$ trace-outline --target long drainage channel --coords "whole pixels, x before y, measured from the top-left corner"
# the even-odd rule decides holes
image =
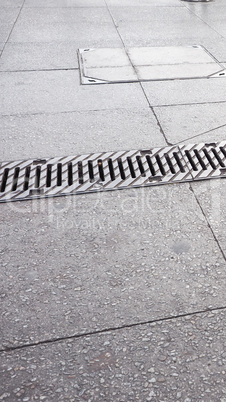
[[[0,202],[4,202],[60,196],[130,188],[145,186],[152,186],[182,182],[188,182],[216,178],[226,178],[226,141],[218,143],[206,143],[183,145],[142,150],[136,150],[100,153],[44,159],[4,162],[0,162]]]

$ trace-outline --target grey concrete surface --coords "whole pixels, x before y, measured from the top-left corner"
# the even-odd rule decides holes
[[[166,321],[113,331],[104,334],[88,336],[59,342],[48,345],[42,345],[2,354],[2,362],[1,375],[4,385],[0,393],[7,402],[12,400],[23,401],[41,400],[48,401],[85,401],[144,401],[223,402],[225,398],[225,368],[226,364],[225,337],[226,318],[225,311],[216,311]]]
[[[180,142],[193,143],[205,141],[210,142],[217,142],[225,140],[226,122],[226,102],[221,103],[213,103],[199,104],[185,105],[161,107],[156,107],[155,112],[161,124],[163,130],[168,141],[173,144]]]
[[[69,336],[146,321],[224,306],[226,302],[224,289],[226,277],[225,261],[194,196],[187,185],[182,184],[132,191],[92,194],[86,196],[7,204],[2,205],[1,209],[4,219],[1,223],[1,252],[2,314],[1,347],[17,346],[59,337]],[[159,212],[160,205],[163,213]]]
[[[179,80],[174,80],[150,82],[146,82],[142,83],[142,87],[143,87],[148,98],[152,106],[167,106],[185,104],[212,103],[226,102],[226,78],[209,78],[211,79]]]
[[[172,185],[61,198],[2,204],[0,210],[0,234],[1,323],[0,347],[12,349],[0,352],[0,400],[4,402],[56,401],[140,401],[225,402],[225,287],[226,279],[225,246],[225,180],[214,180],[198,183]],[[225,1],[219,0],[211,3],[193,4],[177,0],[45,0],[0,0],[0,48],[4,49],[0,58],[0,158],[9,160],[123,149],[163,146],[168,142],[192,142],[225,140],[226,108],[225,79],[209,79],[84,86],[80,85],[76,52],[78,48],[107,48],[153,46],[203,45],[218,61],[226,63]]]
[[[30,23],[26,24],[22,23],[18,24],[14,30],[10,38],[10,42],[31,42],[72,41],[76,40],[80,45],[76,47],[90,47],[97,43],[106,47],[120,47],[121,42],[114,28],[111,23],[104,22],[100,24],[98,22],[91,24],[87,22],[82,22],[78,23],[72,22],[70,25],[66,22],[59,23],[51,22],[50,24],[42,25]],[[94,41],[90,38],[94,36]]]
[[[52,23],[66,23],[70,26],[71,23],[77,23],[79,28],[79,23],[91,23],[95,24],[99,23],[100,25],[105,22],[109,24],[113,23],[112,22],[108,10],[104,7],[99,7],[95,8],[91,7],[68,7],[62,8],[51,7],[47,9],[44,7],[32,8],[23,8],[20,15],[17,26],[24,24],[33,25],[48,25]]]
[[[20,9],[21,8],[11,7],[1,7],[0,5],[0,27],[1,25],[0,32],[0,42],[6,42],[16,20],[18,16]]]
[[[93,42],[92,39],[93,37],[101,43],[105,40],[105,44],[111,47],[119,45],[120,41],[116,30],[112,22],[111,17],[105,8],[89,8],[85,7],[77,8],[23,8],[16,25],[9,40],[11,42],[34,42],[75,41],[87,44],[83,46],[91,46]]]
[[[125,7],[127,8],[118,7],[120,8],[112,8],[111,11],[117,25],[120,33],[126,46],[141,46],[142,44],[146,45],[147,40],[155,40],[157,46],[159,40],[169,39],[173,42],[179,37],[187,40],[189,38],[190,43],[195,41],[197,38],[202,39],[210,37],[216,41],[221,40],[221,35],[186,9],[178,7],[174,8],[170,7],[161,7],[155,9],[154,16],[152,17],[153,12],[148,11],[148,7],[138,8],[140,9]]]
[[[24,0],[0,0],[0,7],[1,9],[4,8],[12,7],[15,8],[21,7],[23,4]]]
[[[78,68],[78,61],[77,57],[76,46],[74,42],[48,42],[42,43],[7,43],[0,61],[0,71],[12,71],[35,70],[42,70],[49,69],[53,70],[58,69],[73,69]]]
[[[124,6],[133,7],[140,7],[144,6],[155,7],[166,7],[164,6],[171,7],[182,7],[183,5],[180,1],[176,0],[124,0],[123,2],[119,0],[106,0],[106,3],[110,6],[117,6],[126,7]]]
[[[66,0],[68,1],[62,0],[39,0],[38,2],[35,0],[25,0],[24,8],[25,7],[29,7],[40,8],[44,7],[47,8],[52,7],[56,8],[61,7],[59,8],[84,7],[103,7],[106,5],[104,0]]]
[[[225,205],[225,185],[223,179],[219,179],[211,182],[206,182],[201,185],[197,185],[197,183],[193,183],[192,186],[193,191],[200,203],[202,209],[210,226],[224,253],[225,253],[225,235],[224,231],[225,213],[226,210]],[[208,196],[205,195],[208,194]]]
[[[110,109],[123,108],[133,109],[142,107],[148,109],[148,103],[145,98],[139,84],[132,84],[122,85],[118,84],[112,85],[105,85],[104,88],[97,86],[80,86],[79,70],[72,71],[49,71],[1,73],[1,79],[0,86],[1,96],[0,115],[42,113],[51,112],[53,113],[65,111]]]
[[[146,108],[138,109],[122,109],[87,111],[81,111],[53,114],[41,114],[17,116],[8,116],[0,118],[0,141],[2,145],[0,152],[0,156],[1,160],[14,160],[32,158],[38,158],[76,154],[84,154],[98,150],[107,151],[125,149],[125,145],[130,149],[141,149],[158,146],[162,146],[166,145],[164,138],[158,126],[155,118],[151,110]]]

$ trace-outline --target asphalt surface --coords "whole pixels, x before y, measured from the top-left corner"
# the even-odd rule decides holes
[[[217,179],[202,182],[177,184],[93,194],[1,204],[0,211],[0,310],[1,314],[0,339],[0,401],[12,402],[49,401],[139,401],[226,402],[226,302],[225,289],[226,279],[225,242],[226,180]],[[156,81],[102,85],[81,85],[77,54],[77,48],[106,48],[203,45],[220,64],[226,65],[226,5],[224,0],[198,4],[174,0],[0,0],[0,161],[51,157],[105,151],[143,149],[180,143],[218,142],[226,139],[226,78]]]

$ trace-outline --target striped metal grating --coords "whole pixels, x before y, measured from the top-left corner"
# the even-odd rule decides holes
[[[30,160],[0,163],[0,202],[59,196],[62,195],[77,194],[145,186],[152,186],[171,183],[201,180],[213,178],[226,177],[226,141],[207,144],[203,143],[157,148],[146,150],[137,150],[101,153],[45,159]]]

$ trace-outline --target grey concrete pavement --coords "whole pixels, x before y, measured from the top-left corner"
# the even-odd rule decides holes
[[[194,196],[187,185],[182,184],[175,186],[157,187],[151,190],[147,189],[130,190],[105,194],[91,194],[87,196],[63,198],[58,200],[41,200],[38,206],[32,202],[2,205],[3,221],[1,225],[1,258],[4,265],[1,274],[3,324],[1,338],[1,348],[27,344],[54,338],[59,338],[142,322],[219,307],[226,305],[226,298],[224,293],[226,276],[225,261]]]
[[[102,110],[143,108],[148,110],[149,106],[147,101],[139,84],[128,84],[126,85],[116,84],[112,86],[107,85],[103,86],[87,86],[85,87],[80,85],[79,73],[77,70],[73,71],[60,71],[16,72],[2,72],[0,88],[1,94],[0,115],[7,115],[45,113],[51,113],[82,110]],[[20,101],[22,96],[23,102]]]
[[[0,60],[0,71],[15,71],[38,70],[72,69],[78,68],[78,62],[74,42],[55,42],[33,43],[30,42],[26,43],[8,43]]]
[[[3,116],[0,120],[0,127],[5,136],[0,140],[4,145],[2,148],[2,158],[5,160],[11,160],[18,159],[18,157],[26,159],[29,155],[31,158],[69,155],[72,151],[79,154],[83,154],[97,150],[116,151],[125,148],[125,143],[129,149],[139,149],[142,143],[143,148],[166,145],[164,137],[161,133],[151,109],[138,107],[140,108],[127,109],[119,108],[106,110],[83,110],[72,112],[26,115]]]
[[[222,141],[225,139],[226,124],[225,115],[225,102],[220,103],[212,103],[196,104],[178,105],[158,107],[154,108],[156,114],[166,135],[168,141],[173,144],[181,142],[192,143],[207,141],[207,142]]]
[[[203,401],[208,402],[225,400],[225,342],[221,342],[225,335],[226,322],[225,311],[219,311],[187,316],[188,317],[160,321],[156,323],[111,331],[101,334],[87,336],[72,340],[64,340],[50,344],[46,344],[1,354],[2,361],[1,374],[4,378],[4,386],[0,391],[3,400],[9,401],[14,400],[29,401],[33,400],[48,401],[121,401],[125,402],[130,401]]]
[[[173,185],[3,204],[0,209],[0,313],[1,317],[0,356],[0,401],[12,402],[49,401],[139,401],[226,402],[225,381],[226,366],[225,357],[226,266],[225,255],[225,180],[213,180],[198,183]],[[226,64],[225,0],[199,4],[172,0],[0,0],[0,160],[15,160],[128,149],[143,149],[181,142],[212,142],[226,139],[226,78],[176,80],[84,86],[80,82],[77,55],[77,48],[114,48],[152,46],[202,45],[220,62]]]

